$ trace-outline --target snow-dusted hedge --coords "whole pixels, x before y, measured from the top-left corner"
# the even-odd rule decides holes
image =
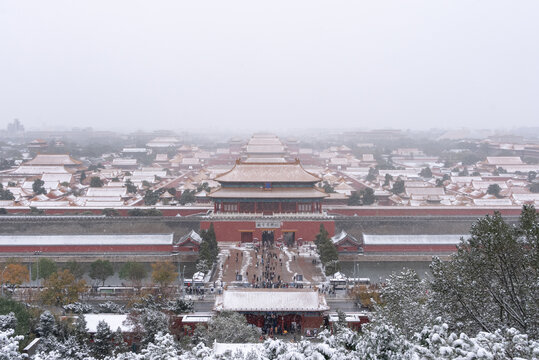
[[[181,349],[170,334],[159,332],[149,344],[137,354],[130,352],[115,354],[104,359],[111,360],[193,360],[199,359],[210,360],[226,359],[247,360],[324,360],[381,359],[408,360],[433,359],[451,359],[456,360],[479,359],[491,360],[500,359],[539,359],[539,342],[533,340],[513,329],[491,333],[482,332],[473,337],[448,332],[448,325],[441,323],[427,327],[408,340],[393,327],[382,323],[371,323],[363,334],[359,335],[348,329],[344,328],[333,335],[326,331],[321,333],[318,342],[302,340],[296,343],[285,342],[280,340],[269,340],[254,346],[238,346],[231,350],[219,353],[201,343],[186,351]],[[95,360],[83,346],[80,350],[73,349],[73,342],[69,348],[59,343],[57,350],[38,353],[34,358],[41,360],[77,359]],[[20,359],[13,345],[17,340],[8,336],[0,339],[8,344],[7,353],[12,354],[13,359]],[[71,355],[65,354],[68,349]]]
[[[78,302],[73,303],[69,304],[63,306],[63,308],[66,312],[76,314],[84,314],[91,313],[93,312],[93,308],[91,305]]]
[[[126,313],[126,310],[124,306],[115,303],[110,301],[108,301],[104,303],[100,303],[98,306],[98,313],[114,313],[121,314]]]

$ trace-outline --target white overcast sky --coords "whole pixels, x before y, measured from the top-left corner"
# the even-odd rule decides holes
[[[539,1],[454,0],[286,1],[191,1],[0,0],[0,128],[16,117],[28,128],[90,126],[99,129],[244,129],[358,127],[374,128],[387,127],[400,128],[463,127],[502,128],[539,125]]]

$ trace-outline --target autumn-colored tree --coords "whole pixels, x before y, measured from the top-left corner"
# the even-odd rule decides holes
[[[5,269],[3,269],[4,274],[3,277],[2,282],[8,284],[15,286],[16,285],[20,285],[25,282],[29,281],[29,271],[27,267],[21,264],[15,263],[11,263],[6,265]]]
[[[86,290],[86,282],[83,280],[76,280],[73,274],[69,270],[65,269],[63,271],[59,271],[51,275],[45,282],[44,286],[45,290],[41,294],[41,298],[44,304],[60,306],[75,302],[79,300],[79,295]]]
[[[374,285],[355,285],[350,291],[350,295],[357,303],[363,307],[366,307],[370,309],[376,304],[380,304],[381,300],[380,299],[380,293],[378,288]]]
[[[168,261],[164,261],[162,262],[157,262],[152,264],[152,278],[153,282],[159,284],[162,288],[166,287],[172,283],[172,282],[178,278],[178,273],[175,266],[172,262]]]

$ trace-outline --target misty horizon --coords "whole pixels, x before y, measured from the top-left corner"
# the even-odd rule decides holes
[[[508,129],[535,126],[539,117],[539,47],[535,44],[539,26],[535,19],[539,3],[530,1],[508,4],[498,1],[435,3],[420,0],[406,5],[398,2],[378,3],[333,3],[300,1],[292,3],[191,3],[163,1],[151,4],[135,2],[29,2],[4,2],[0,7],[0,45],[5,56],[0,57],[1,98],[0,121],[3,126],[17,117],[29,129],[69,129],[75,127],[120,131],[149,130],[153,129],[231,131],[284,131],[288,129],[365,129],[384,128],[422,130],[435,128]]]

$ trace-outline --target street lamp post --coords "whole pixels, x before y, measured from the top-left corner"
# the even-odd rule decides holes
[[[183,269],[181,272],[181,285],[180,283],[181,289],[182,299],[186,298],[185,297],[185,289],[184,285],[185,281],[185,270],[186,264],[185,266],[184,264]]]
[[[39,291],[40,284],[39,281],[39,268],[40,266],[39,261],[39,257],[38,260],[36,262],[36,270],[37,274],[36,275],[36,279],[38,291]]]
[[[7,266],[4,266],[4,269],[2,270],[1,277],[2,278],[1,285],[1,295],[3,298],[4,294],[4,274],[7,269]]]

